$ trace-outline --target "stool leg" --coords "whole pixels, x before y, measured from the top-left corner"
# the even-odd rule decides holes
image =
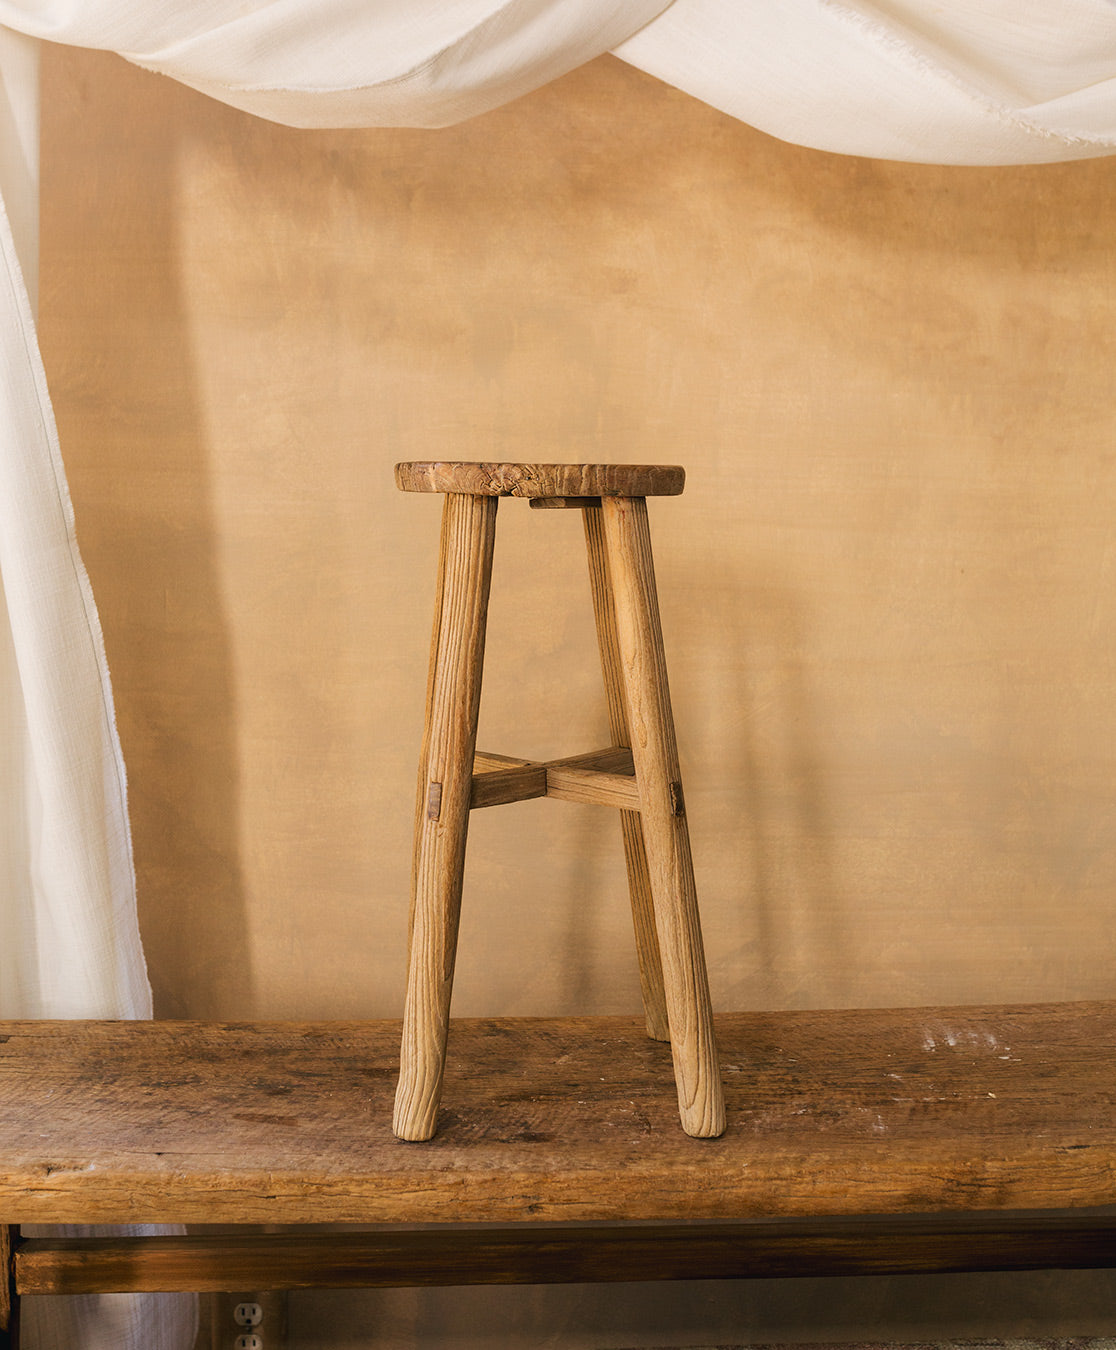
[[[696,1137],[717,1137],[726,1124],[686,818],[684,812],[676,739],[670,703],[645,498],[604,498],[602,502],[604,532],[615,603],[621,676],[625,692],[634,764],[641,795],[643,829],[660,950],[680,1115],[685,1132]]]
[[[646,1024],[649,1037],[663,1041],[670,1040],[660,954],[640,812],[623,810],[620,814]],[[610,731],[615,745],[631,746],[631,739],[625,705],[616,627],[615,608],[604,537],[601,506],[595,502],[583,508],[592,597],[606,694]]]
[[[392,1129],[403,1140],[426,1140],[434,1135],[442,1084],[461,897],[498,498],[447,493],[443,514],[436,607],[419,778],[413,863],[408,977],[401,1051],[401,1069]]]

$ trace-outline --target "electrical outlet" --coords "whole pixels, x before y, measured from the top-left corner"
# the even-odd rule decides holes
[[[212,1350],[284,1350],[287,1344],[287,1294],[281,1291],[212,1294],[209,1310],[211,1332],[209,1344]]]

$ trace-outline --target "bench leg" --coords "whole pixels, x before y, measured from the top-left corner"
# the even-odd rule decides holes
[[[396,1094],[393,1130],[403,1140],[426,1140],[434,1135],[442,1084],[460,908],[498,498],[447,494],[443,513],[437,597],[428,686],[424,737],[420,761],[413,864],[408,976],[401,1051],[401,1072]]]
[[[609,570],[615,598],[617,636],[636,776],[641,795],[642,823],[662,965],[668,1019],[681,1119],[686,1134],[713,1138],[724,1132],[725,1118],[708,985],[655,584],[646,502],[644,498],[603,498],[602,509]]]
[[[15,1283],[14,1253],[19,1240],[19,1227],[0,1224],[0,1350],[18,1350],[19,1334],[19,1300]]]
[[[621,822],[646,1024],[649,1036],[659,1041],[670,1041],[660,954],[640,812],[621,810]],[[606,694],[610,731],[615,745],[632,745],[623,691],[612,584],[609,576],[600,499],[583,508],[592,597]]]

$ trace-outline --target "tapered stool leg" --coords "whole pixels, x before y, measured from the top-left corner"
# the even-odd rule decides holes
[[[408,974],[400,1066],[393,1124],[395,1134],[405,1140],[426,1140],[434,1135],[442,1085],[463,876],[498,497],[446,494],[442,525],[437,597],[416,810]]]
[[[605,497],[602,501],[602,519],[615,606],[617,638],[636,776],[640,791],[643,831],[662,965],[668,1019],[681,1120],[686,1134],[712,1138],[724,1132],[725,1119],[711,1008],[657,600],[646,505],[644,498]]]
[[[647,1032],[654,1039],[665,1041],[670,1039],[658,938],[640,812],[623,810],[620,814]],[[606,694],[610,731],[615,745],[630,746],[631,741],[622,683],[613,591],[609,575],[601,505],[592,502],[583,508],[592,597]]]

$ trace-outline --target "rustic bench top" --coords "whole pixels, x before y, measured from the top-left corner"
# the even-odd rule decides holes
[[[1116,1002],[1043,1006],[731,1014],[717,1019],[729,1125],[721,1140],[691,1140],[678,1125],[668,1046],[647,1040],[635,1018],[454,1022],[439,1133],[430,1143],[404,1144],[390,1134],[391,1102],[398,1061],[399,1023],[0,1022],[0,1221],[266,1223],[670,1219],[1064,1208],[1116,1204]]]

